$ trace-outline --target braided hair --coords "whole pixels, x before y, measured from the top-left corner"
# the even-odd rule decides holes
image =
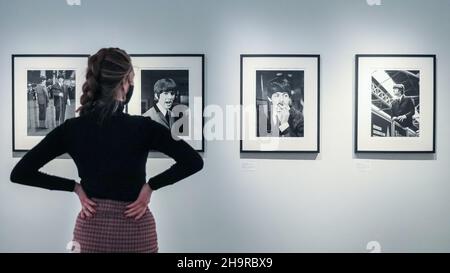
[[[98,113],[98,121],[101,123],[112,115],[117,111],[123,109],[123,103],[116,99],[117,95],[123,83],[127,78],[129,74],[133,69],[130,56],[124,50],[117,48],[102,48],[95,54],[89,57],[86,75],[86,80],[82,87],[82,94],[80,100],[81,106],[76,110],[83,116],[92,113]]]

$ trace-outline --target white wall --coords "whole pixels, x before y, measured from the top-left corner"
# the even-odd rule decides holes
[[[161,252],[217,252],[221,251],[288,252],[330,251],[335,252],[365,252],[367,242],[375,240],[380,242],[383,251],[450,251],[449,111],[450,37],[450,0],[383,0],[383,6],[369,7],[364,0],[221,0],[136,0],[130,1],[108,0],[82,0],[82,7],[68,7],[63,0],[0,0],[0,78],[4,102],[0,108],[0,251],[14,251],[61,252],[71,237],[72,229],[79,207],[75,194],[55,192],[15,185],[9,182],[9,173],[19,158],[13,158],[11,148],[11,54],[28,53],[92,53],[104,46],[119,46],[131,53],[206,53],[206,104],[239,104],[239,53],[286,53],[321,54],[321,152],[318,157],[302,155],[239,156],[239,141],[211,141],[206,146],[204,170],[191,178],[155,192],[150,206],[156,218]],[[385,155],[358,157],[353,152],[354,76],[354,56],[358,53],[392,53],[437,54],[437,155]],[[44,168],[50,173],[78,178],[75,166],[69,159],[57,159]],[[149,175],[164,170],[171,162],[167,159],[150,159],[148,167]],[[243,161],[256,165],[256,171],[241,170]]]

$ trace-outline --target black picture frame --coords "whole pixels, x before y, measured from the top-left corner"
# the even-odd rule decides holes
[[[354,153],[357,154],[432,154],[436,153],[436,115],[437,111],[436,106],[436,61],[437,59],[435,54],[355,54],[355,101],[354,99],[355,107],[354,122],[355,126],[354,137]],[[374,150],[361,149],[358,145],[359,136],[359,124],[360,120],[359,115],[360,81],[361,83],[360,74],[360,69],[361,65],[359,61],[363,58],[430,58],[432,61],[432,75],[431,79],[432,83],[431,93],[432,97],[432,126],[431,149],[427,149],[423,150],[419,149],[403,150],[390,150],[386,149]]]
[[[201,60],[201,89],[202,103],[201,107],[202,107],[201,111],[202,115],[201,120],[201,134],[202,138],[201,143],[201,147],[200,149],[196,148],[194,148],[196,151],[201,152],[205,152],[205,138],[203,130],[204,130],[204,125],[205,123],[203,113],[205,106],[205,54],[198,53],[190,53],[184,54],[180,53],[174,54],[157,54],[135,53],[133,54],[129,54],[132,59],[134,58],[145,57],[143,58],[151,57],[149,58],[155,57],[159,57],[178,58],[187,57],[200,58]]]
[[[321,54],[240,54],[240,122],[240,153],[245,154],[253,154],[255,153],[262,154],[266,153],[271,154],[316,154],[320,153],[320,106],[321,102],[320,97],[320,64]],[[316,135],[315,139],[316,143],[316,148],[309,150],[248,150],[244,149],[243,144],[243,116],[244,114],[243,109],[244,105],[243,98],[244,88],[243,84],[244,80],[244,69],[243,64],[245,58],[313,58],[317,60],[317,65],[316,69],[317,75],[317,80],[316,84],[317,92],[316,115]]]
[[[16,80],[17,74],[15,71],[17,67],[15,62],[20,58],[32,58],[30,59],[45,58],[82,58],[86,60],[84,67],[78,67],[83,71],[87,66],[87,61],[90,55],[88,54],[11,54],[11,79],[12,91],[11,95],[12,107],[12,153],[21,153],[29,151],[32,147],[45,137],[43,136],[39,137],[35,137],[37,141],[31,141],[31,145],[20,145],[21,147],[26,146],[30,146],[26,148],[18,148],[18,139],[16,119],[16,115],[18,111],[16,104],[18,100],[16,98],[16,86],[17,88]],[[58,70],[65,70],[62,68],[58,68]],[[43,64],[44,69],[45,64]]]

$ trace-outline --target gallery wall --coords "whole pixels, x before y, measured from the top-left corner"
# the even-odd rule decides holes
[[[19,159],[12,154],[11,54],[93,54],[101,47],[118,46],[132,53],[200,53],[206,55],[205,78],[205,103],[222,106],[239,104],[239,54],[321,54],[321,152],[317,154],[239,154],[239,141],[207,141],[204,154],[205,166],[203,171],[179,183],[154,192],[150,207],[155,216],[161,252],[367,252],[367,243],[377,241],[382,251],[450,251],[450,153],[449,138],[450,42],[450,0],[382,0],[381,6],[369,6],[365,0],[229,0],[225,1],[213,0],[82,0],[82,6],[68,6],[64,0],[0,0],[0,76],[2,99],[0,114],[0,252],[65,252],[65,246],[71,239],[74,222],[80,206],[74,193],[48,191],[9,183],[10,170]],[[406,154],[357,155],[353,153],[354,122],[355,55],[360,53],[437,54],[436,155]],[[45,166],[43,171],[72,178],[78,178],[75,166],[70,159],[57,159]],[[149,159],[147,171],[149,176],[168,168],[173,161],[158,157]]]

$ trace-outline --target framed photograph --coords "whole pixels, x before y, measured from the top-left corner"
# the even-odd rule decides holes
[[[435,153],[435,102],[436,90],[435,83],[436,55],[356,55],[356,91],[355,114],[356,118],[355,139],[355,153],[373,152],[392,153]]]
[[[320,55],[241,55],[241,131],[240,152],[296,152],[319,153],[320,137]]]
[[[86,68],[89,55],[12,55],[12,78],[13,142],[13,152],[25,151],[29,150],[45,137],[46,134],[69,118],[76,117],[75,109],[79,106],[79,96],[81,95],[82,85],[85,79]]]
[[[204,144],[203,131],[204,121],[203,117],[204,99],[204,54],[177,54],[173,55],[165,54],[131,54],[135,75],[135,92],[128,106],[128,113],[137,115],[141,115],[149,117],[171,130],[174,134],[188,142],[192,147],[198,151],[204,151]]]

